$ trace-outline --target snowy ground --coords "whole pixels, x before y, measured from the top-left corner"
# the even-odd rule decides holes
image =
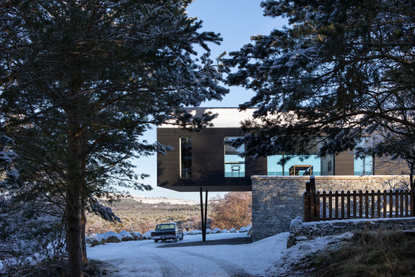
[[[101,260],[106,263],[113,276],[149,276],[153,277],[164,276],[198,276],[244,276],[298,276],[290,274],[291,266],[300,262],[304,258],[322,249],[327,245],[349,239],[351,235],[350,233],[340,236],[323,237],[312,241],[302,242],[291,248],[286,250],[288,233],[282,233],[250,244],[234,245],[190,246],[184,247],[158,248],[163,245],[176,244],[172,242],[160,242],[156,244],[151,240],[136,241],[117,243],[112,243],[88,248],[88,258]],[[247,233],[207,234],[207,240],[228,239],[247,236]],[[186,235],[183,241],[178,241],[178,245],[188,242],[201,241],[201,235]]]
[[[92,247],[88,247],[88,258],[97,259],[111,265],[108,269],[119,271],[113,273],[113,276],[149,276],[153,277],[162,276],[265,276],[265,270],[271,265],[280,259],[286,249],[286,245],[288,233],[284,233],[254,243],[239,245],[190,246],[186,247],[158,248],[163,245],[176,244],[170,241],[155,243],[151,240],[136,241],[117,243],[113,243]],[[226,233],[224,234],[207,234],[207,240],[227,239],[241,237],[246,237],[247,233]],[[195,241],[201,241],[201,235],[186,235],[183,241],[176,242],[178,244]]]
[[[151,240],[135,241],[116,243],[110,243],[93,247],[87,247],[88,258],[103,261],[102,269],[106,269],[110,272],[109,277],[116,277],[120,276],[127,277],[137,276],[190,277],[221,277],[278,276],[283,277],[306,276],[308,272],[312,272],[313,269],[300,269],[304,259],[330,245],[332,246],[350,239],[353,234],[349,233],[338,236],[321,237],[314,240],[301,242],[289,249],[286,248],[288,233],[282,233],[253,243],[237,245],[224,245],[184,246],[190,242],[201,242],[201,235],[186,235],[183,240],[176,243],[170,241],[155,243]],[[246,233],[220,233],[220,234],[207,234],[208,241],[248,237]],[[161,247],[169,245],[177,245],[177,247]],[[0,260],[0,273],[6,273],[1,271],[2,264]],[[300,268],[299,271],[292,270]]]

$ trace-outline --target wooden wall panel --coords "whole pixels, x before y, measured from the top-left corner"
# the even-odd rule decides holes
[[[410,171],[409,167],[406,162],[402,161],[394,160],[391,159],[389,155],[385,157],[375,157],[374,160],[374,175],[409,175]]]
[[[334,164],[335,170],[334,174],[337,175],[354,175],[354,157],[353,153],[347,152],[343,152],[336,155],[335,154],[334,160]]]

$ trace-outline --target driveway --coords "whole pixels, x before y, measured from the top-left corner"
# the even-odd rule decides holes
[[[279,259],[285,249],[282,245],[286,244],[286,235],[282,235],[280,239],[270,241],[262,240],[253,244],[245,232],[241,234],[213,234],[207,235],[207,242],[201,242],[201,235],[185,236],[183,240],[176,243],[168,241],[155,243],[151,240],[136,241],[117,243],[112,243],[87,248],[89,259],[101,260],[106,268],[111,272],[111,276],[148,276],[155,277],[162,276],[166,277],[211,276],[230,276],[234,277],[265,276],[264,270],[274,261]]]

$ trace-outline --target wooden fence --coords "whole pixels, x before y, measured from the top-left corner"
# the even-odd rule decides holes
[[[315,179],[310,177],[310,181],[306,185],[306,191],[303,196],[304,204],[304,222],[359,218],[391,218],[415,216],[414,203],[414,192],[407,190],[385,191],[366,191],[352,192],[348,191],[334,192],[320,192],[315,190]]]

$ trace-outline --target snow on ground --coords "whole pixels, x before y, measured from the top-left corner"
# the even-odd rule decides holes
[[[88,248],[88,258],[97,259],[110,264],[110,271],[119,270],[112,275],[115,276],[215,276],[265,276],[268,268],[281,258],[285,251],[288,233],[283,233],[251,244],[233,245],[217,245],[158,248],[163,245],[176,244],[170,241],[155,243],[151,240],[135,241],[116,243],[111,243]],[[247,237],[247,233],[222,233],[220,234],[207,234],[207,240],[230,239],[230,238]],[[183,241],[179,241],[177,244],[190,242],[202,241],[201,234],[192,236],[185,236]]]
[[[186,235],[183,240],[176,243],[169,241],[156,243],[152,240],[132,241],[117,243],[109,243],[92,247],[87,247],[88,258],[104,261],[103,269],[107,269],[111,272],[110,276],[121,276],[126,277],[147,276],[156,277],[163,276],[176,277],[183,276],[190,277],[195,276],[199,277],[252,276],[290,276],[291,266],[301,263],[302,259],[324,248],[328,245],[350,239],[352,235],[348,233],[338,236],[330,236],[318,238],[314,240],[301,242],[289,249],[286,248],[287,240],[289,233],[282,233],[253,243],[237,245],[226,245],[184,246],[186,242],[202,242],[202,235]],[[247,237],[247,233],[220,233],[216,234],[207,234],[207,240],[209,241]],[[178,247],[161,247],[173,245]],[[0,262],[0,272],[2,266]]]
[[[290,276],[292,266],[298,264],[304,258],[322,249],[328,245],[350,239],[351,234],[347,233],[340,236],[330,236],[318,238],[314,240],[301,242],[289,249],[286,248],[287,240],[289,233],[282,233],[250,244],[230,245],[178,246],[181,244],[191,242],[200,242],[202,239],[201,235],[185,236],[183,241],[175,243],[170,241],[155,243],[151,240],[135,241],[105,244],[87,248],[89,258],[103,261],[113,276],[149,276],[153,277],[164,276],[214,277],[227,276]],[[220,233],[220,234],[207,234],[207,241],[247,237],[247,233]],[[173,245],[178,247],[167,247],[159,248],[160,246]]]
[[[348,241],[352,238],[353,234],[349,232],[336,236],[332,236],[320,237],[313,240],[300,242],[290,248],[285,250],[283,255],[279,259],[274,262],[274,265],[267,269],[267,276],[286,276],[287,272],[291,272],[292,267],[297,265],[303,261],[306,258],[324,249],[330,245],[332,245],[347,241]]]

